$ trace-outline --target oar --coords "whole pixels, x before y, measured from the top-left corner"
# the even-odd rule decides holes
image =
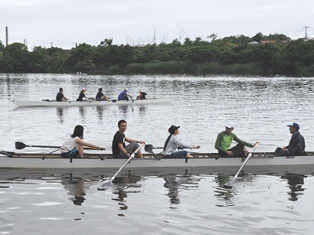
[[[115,178],[124,168],[130,161],[140,149],[143,145],[142,143],[131,155],[127,160],[119,169],[109,181],[105,181],[102,185],[98,187],[98,190],[106,190],[111,186],[112,182]]]
[[[236,174],[236,175],[223,186],[225,188],[232,188],[232,185],[235,180],[238,176],[242,169],[251,157],[254,152],[258,146],[259,145],[257,142],[253,148],[251,152],[250,152],[245,160]]]
[[[60,149],[62,147],[60,146],[54,146],[38,145],[27,145],[22,142],[15,142],[15,148],[18,149],[24,149],[26,147],[32,147],[47,148],[56,148]],[[94,150],[94,149],[87,147],[83,148],[86,150]],[[105,148],[104,148],[100,150],[105,150]]]
[[[61,146],[53,146],[37,145],[27,145],[22,142],[15,142],[15,148],[18,149],[24,149],[26,147],[32,147],[47,148],[61,148]]]

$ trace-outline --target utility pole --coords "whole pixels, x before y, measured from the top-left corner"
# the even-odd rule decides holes
[[[305,28],[305,39],[309,38],[308,37],[307,30],[309,27],[310,26],[306,26],[302,27]]]
[[[6,45],[7,47],[9,43],[8,40],[8,28],[6,25],[5,29],[6,35]]]

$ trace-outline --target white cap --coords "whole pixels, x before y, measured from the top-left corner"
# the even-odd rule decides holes
[[[127,87],[126,89],[125,87],[124,91],[128,91]]]
[[[235,124],[231,122],[227,124],[226,123],[226,127],[230,129],[235,127]]]

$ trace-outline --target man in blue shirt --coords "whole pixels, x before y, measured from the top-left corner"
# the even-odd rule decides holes
[[[275,151],[275,155],[278,156],[289,156],[304,155],[306,154],[305,149],[305,142],[304,137],[300,134],[299,130],[300,128],[299,124],[294,122],[294,123],[290,125],[286,125],[289,127],[290,132],[292,135],[288,146],[282,148],[278,147]]]
[[[127,94],[128,90],[126,89],[125,89],[118,95],[118,101],[123,100],[129,100],[129,96],[131,98],[133,97]]]

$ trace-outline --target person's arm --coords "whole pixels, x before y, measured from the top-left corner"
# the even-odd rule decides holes
[[[145,144],[145,141],[141,140],[136,140],[126,137],[125,136],[125,140],[130,143],[134,143],[134,142],[142,144]]]
[[[227,153],[227,151],[223,149],[220,145],[223,137],[223,133],[219,133],[217,136],[215,144],[215,148],[219,151],[226,153]]]
[[[175,135],[172,139],[172,142],[178,146],[184,148],[189,148],[191,149],[199,147],[197,146],[189,145],[181,142]]]
[[[234,140],[239,143],[245,145],[243,146],[252,147],[255,145],[246,142],[240,139],[234,134],[232,132],[233,136],[233,140]]]
[[[87,142],[79,138],[76,138],[75,141],[76,143],[81,145],[84,146],[91,147],[89,148],[103,150],[106,148],[99,146],[95,145]]]
[[[121,152],[122,153],[128,156],[129,158],[130,154],[131,153],[128,153],[126,149],[123,147],[123,143],[118,143],[118,146]]]

